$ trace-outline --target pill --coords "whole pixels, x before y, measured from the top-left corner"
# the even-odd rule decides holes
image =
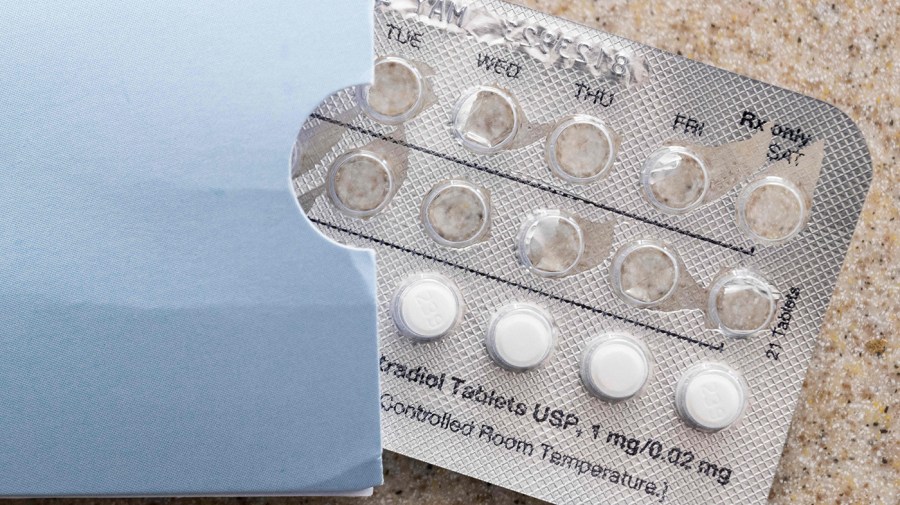
[[[747,387],[743,378],[737,371],[721,363],[700,363],[687,370],[679,381],[676,387],[676,409],[682,419],[692,426],[700,430],[714,432],[728,427],[735,423],[745,410],[747,403]]]
[[[685,148],[676,146],[666,146],[652,153],[643,166],[642,177],[642,186],[646,197],[650,203],[663,212],[674,214],[686,212],[700,205],[709,187],[709,177],[705,162],[697,155]]]
[[[375,120],[389,124],[396,124],[409,119],[419,112],[423,103],[424,87],[422,76],[415,66],[406,60],[398,57],[390,56],[377,59],[374,65],[374,76],[372,85],[360,87],[359,98],[365,112]]]
[[[387,162],[375,153],[361,150],[357,150],[345,154],[337,158],[330,167],[326,179],[327,192],[333,204],[342,212],[353,217],[368,217],[377,213],[385,207],[389,201],[392,193],[393,177]]]
[[[679,264],[673,251],[666,245],[656,241],[641,240],[622,247],[613,258],[611,272],[613,289],[623,299],[630,304],[641,307],[651,307],[659,304],[671,297],[677,286],[679,275]]]
[[[759,275],[752,271],[744,269],[738,269],[729,272],[715,280],[710,287],[708,301],[708,312],[712,321],[724,334],[734,337],[745,337],[766,329],[773,320],[776,307],[776,295],[773,287]]]
[[[506,306],[497,311],[491,319],[486,336],[486,344],[489,354],[500,366],[513,371],[526,371],[540,366],[550,355],[556,340],[556,328],[551,316],[539,306],[528,303],[515,303]]]
[[[451,333],[463,318],[464,304],[460,291],[452,280],[442,275],[434,273],[425,273],[414,276],[406,281],[396,292],[391,302],[391,315],[401,334],[420,341],[432,341],[437,340]]]
[[[738,198],[738,225],[755,241],[763,243],[778,243],[789,239],[797,235],[805,225],[807,211],[805,201],[799,189],[789,180],[779,177],[766,177],[747,186]]]
[[[582,358],[581,377],[585,386],[590,393],[604,400],[612,402],[624,401],[635,396],[643,389],[649,378],[651,368],[649,354],[645,346],[627,333],[609,333],[598,337],[589,344]]]
[[[458,180],[450,180],[435,185],[426,196],[423,202],[421,216],[426,232],[439,244],[451,247],[465,247],[479,241],[487,234],[490,222],[490,206],[486,191],[466,181]]]
[[[520,263],[537,275],[548,277],[559,277],[568,274],[576,267],[584,252],[584,237],[581,228],[573,216],[563,211],[542,209],[534,212],[524,221],[517,236],[517,252]]]
[[[458,141],[465,147],[477,153],[484,154],[494,153],[508,146],[515,137],[519,127],[519,107],[512,95],[498,88],[482,86],[469,91],[457,102],[453,114],[453,132]]]
[[[561,122],[548,137],[546,148],[547,162],[554,174],[566,181],[583,184],[597,180],[607,173],[615,160],[616,148],[611,131],[598,119],[584,115],[578,115]]]

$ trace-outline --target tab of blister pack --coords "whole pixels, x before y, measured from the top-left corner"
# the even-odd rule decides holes
[[[328,98],[300,130],[294,156],[306,166],[294,186],[311,219],[337,240],[378,250],[383,424],[387,448],[556,503],[764,503],[815,339],[871,177],[869,156],[859,131],[842,113],[822,102],[576,24],[495,0],[473,1],[392,0],[379,2],[375,16],[377,57],[428,70],[424,86],[433,93],[428,106],[399,122],[361,112],[360,90],[347,89]],[[321,188],[342,157],[377,142],[403,149],[403,177],[388,204],[364,219],[349,215],[322,195]],[[397,85],[398,103],[415,103],[416,86]],[[380,195],[378,185],[358,184]]]

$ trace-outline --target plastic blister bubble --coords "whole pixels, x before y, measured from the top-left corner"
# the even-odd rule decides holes
[[[842,113],[820,101],[537,12],[493,0],[461,3],[393,0],[375,7],[376,63],[375,85],[339,91],[324,101],[300,129],[291,162],[293,182],[302,209],[323,232],[341,242],[377,250],[384,444],[386,448],[555,503],[764,503],[821,322],[871,178],[871,166],[861,133]],[[411,35],[397,38],[398,26]]]

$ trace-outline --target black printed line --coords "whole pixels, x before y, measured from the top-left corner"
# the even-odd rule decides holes
[[[540,290],[453,262],[436,257],[432,255],[374,237],[331,223],[310,217],[310,221],[319,225],[369,241],[390,248],[426,259],[491,280],[582,309],[639,327],[705,347],[720,352],[724,350],[724,342],[715,345],[668,330],[598,308],[573,300]]]
[[[311,117],[364,134],[371,137],[411,149],[486,173],[556,195],[626,217],[655,226],[721,247],[752,256],[755,252],[755,246],[748,249],[689,231],[627,211],[604,204],[592,201],[583,197],[544,184],[501,172],[494,169],[445,154],[379,133],[375,131],[330,118],[314,112]]]

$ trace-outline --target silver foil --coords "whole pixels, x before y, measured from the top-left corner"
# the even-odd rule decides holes
[[[399,127],[380,124],[360,113],[352,88],[330,96],[303,126],[294,151],[294,186],[310,219],[334,240],[378,251],[384,443],[388,449],[555,503],[765,503],[813,346],[871,179],[871,163],[862,133],[842,112],[823,102],[551,16],[495,0],[465,2],[394,0],[381,2],[375,12],[376,55],[395,55],[429,66],[436,103]],[[610,254],[594,268],[561,278],[541,278],[529,272],[518,263],[514,240],[524,217],[538,209],[562,209],[593,223],[615,222],[610,251],[641,238],[662,241],[676,249],[690,278],[705,289],[724,269],[749,268],[766,277],[784,296],[771,331],[745,339],[731,339],[708,327],[703,309],[661,311],[632,307],[615,296],[609,282]],[[722,146],[748,140],[758,131],[740,122],[746,110],[767,119],[766,130],[780,150],[821,142],[825,149],[808,226],[799,236],[779,246],[756,245],[736,226],[735,205],[741,187],[769,169],[790,173],[790,160],[769,161],[764,150],[726,150],[734,156],[757,157],[754,168],[697,210],[676,216],[662,214],[644,199],[639,181],[643,162],[654,150],[668,143]],[[450,132],[452,106],[463,91],[481,85],[494,85],[513,92],[530,123],[551,124],[573,113],[599,117],[622,139],[617,159],[608,176],[589,185],[572,185],[553,176],[545,163],[543,139],[487,157],[461,148]],[[405,176],[386,210],[367,220],[354,219],[337,212],[320,190],[330,163],[342,153],[374,142],[387,142],[406,150]],[[674,402],[676,382],[691,365],[706,361],[724,362],[740,372],[749,384],[750,405],[739,423],[718,433],[703,433],[687,426],[677,415]],[[621,329],[641,339],[654,355],[654,375],[638,398],[611,405],[589,395],[579,380],[580,356],[595,335]],[[390,299],[403,280],[418,272],[438,272],[456,281],[468,307],[459,329],[438,342],[418,345],[398,333],[389,313]],[[494,310],[517,300],[537,303],[553,314],[559,329],[558,345],[549,363],[522,374],[503,370],[491,360],[484,346],[484,332]],[[489,239],[462,249],[442,247],[428,237],[420,221],[421,200],[435,183],[448,179],[466,179],[490,192],[493,211]],[[516,78],[477,66],[479,54],[510,60],[520,67]],[[676,114],[691,115],[704,123],[701,137],[672,127]],[[388,25],[419,33],[415,46],[401,41]],[[579,46],[594,58],[588,64],[571,57]]]

